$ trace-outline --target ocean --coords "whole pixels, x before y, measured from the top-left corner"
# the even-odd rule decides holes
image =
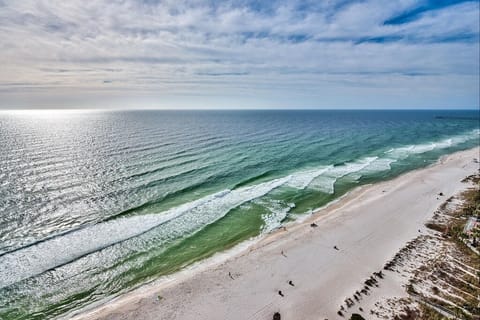
[[[41,319],[58,317],[98,301],[120,294],[250,239],[255,238],[310,214],[358,186],[392,178],[406,172],[432,164],[443,155],[480,145],[479,115],[477,110],[463,111],[426,110],[420,111],[335,111],[279,110],[231,111],[0,111],[0,319]]]

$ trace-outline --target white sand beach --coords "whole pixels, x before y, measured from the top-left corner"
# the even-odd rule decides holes
[[[479,158],[480,149],[476,148],[446,156],[432,166],[407,173],[392,180],[358,188],[340,200],[316,213],[301,223],[293,223],[284,230],[277,230],[258,241],[246,243],[224,253],[219,254],[179,273],[159,280],[74,316],[77,320],[100,319],[272,319],[274,313],[279,312],[282,319],[338,319],[337,312],[345,299],[358,289],[371,274],[382,269],[384,265],[407,242],[425,231],[424,222],[431,217],[438,206],[449,197],[468,187],[461,179],[478,171],[479,165],[473,158]],[[405,292],[390,279],[385,286],[371,294],[369,299],[375,302],[375,295],[386,297],[401,297]]]

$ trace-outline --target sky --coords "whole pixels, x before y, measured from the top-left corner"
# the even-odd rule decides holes
[[[239,109],[266,108],[384,109],[393,108],[480,108],[480,65],[479,33],[480,1],[412,0],[357,1],[341,0],[310,1],[278,0],[201,1],[193,0],[91,0],[0,0],[0,109],[62,109],[66,108],[125,109],[135,108],[200,109],[228,108]]]

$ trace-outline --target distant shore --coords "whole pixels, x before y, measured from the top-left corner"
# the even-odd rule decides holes
[[[420,234],[427,233],[425,222],[432,217],[436,209],[448,198],[468,187],[462,180],[466,177],[477,172],[479,164],[473,160],[479,156],[479,147],[443,157],[434,165],[407,173],[392,180],[358,188],[336,202],[320,210],[301,223],[294,223],[263,237],[260,241],[244,243],[231,250],[217,255],[171,276],[163,278],[77,315],[74,319],[271,319],[277,311],[283,319],[332,319],[341,318],[338,312],[347,297],[363,286],[364,281],[380,270],[406,244]],[[354,309],[367,318],[371,318],[367,312],[376,297],[399,299],[405,297],[405,291],[397,281],[385,287],[369,295],[362,307],[363,311]],[[348,319],[353,311],[347,311],[341,316]]]

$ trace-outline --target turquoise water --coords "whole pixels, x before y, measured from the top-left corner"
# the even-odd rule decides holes
[[[43,319],[61,315],[107,297],[126,291],[246,240],[272,230],[322,206],[359,185],[391,178],[404,172],[431,164],[442,155],[480,145],[478,111],[161,111],[105,112],[44,111],[40,112],[2,112],[0,118],[0,319]]]

